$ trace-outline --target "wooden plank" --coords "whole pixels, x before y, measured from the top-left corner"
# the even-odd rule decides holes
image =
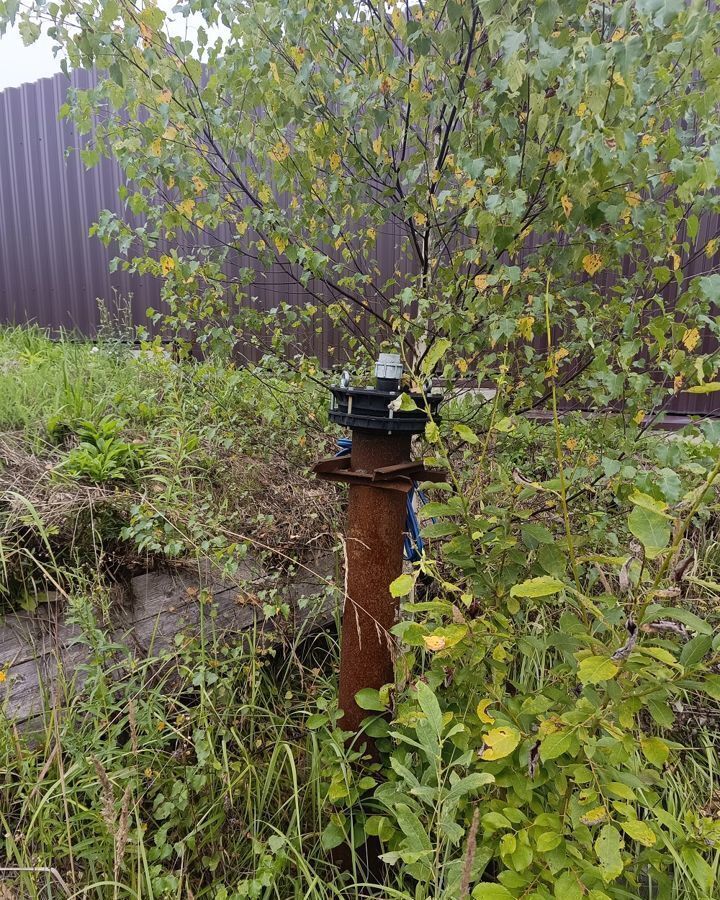
[[[232,640],[233,636],[253,628],[273,633],[276,623],[265,619],[261,603],[249,599],[248,584],[262,584],[264,574],[258,563],[251,561],[241,570],[235,583],[224,582],[211,570],[172,569],[147,573],[133,579],[126,602],[113,603],[105,630],[110,640],[127,647],[140,658],[176,652],[176,635],[194,638],[202,632],[215,639]],[[65,604],[55,596],[32,613],[9,613],[0,624],[0,669],[7,675],[0,685],[0,713],[19,725],[40,715],[48,701],[62,703],[65,696],[82,687],[85,675],[83,668],[93,657],[78,625],[69,623]],[[335,558],[327,554],[314,559],[311,564],[288,575],[282,586],[282,599],[291,604],[293,628],[314,623],[320,627],[330,621],[334,611],[326,598],[320,603],[303,604],[302,600],[324,593],[334,571]]]

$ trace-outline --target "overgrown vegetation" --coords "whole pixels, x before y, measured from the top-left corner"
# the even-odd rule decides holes
[[[125,171],[128,216],[100,215],[94,234],[118,247],[116,266],[163,277],[164,310],[149,313],[160,326],[203,347],[208,361],[174,360],[152,344],[136,356],[78,345],[50,346],[36,331],[6,336],[4,422],[16,430],[5,452],[9,483],[2,508],[5,603],[32,605],[52,574],[97,652],[84,686],[68,710],[55,709],[39,744],[5,726],[4,852],[16,867],[54,866],[71,896],[320,898],[355,897],[406,900],[707,900],[719,896],[718,704],[720,697],[718,486],[720,429],[712,419],[667,436],[649,428],[680,392],[718,393],[718,131],[720,15],[703,2],[423,0],[404,4],[327,0],[179,4],[204,22],[190,41],[157,5],[116,0],[0,1],[0,23],[17,19],[28,42],[47,28],[67,64],[107,70],[93,90],[73,92],[62,111],[89,133],[81,152],[88,167],[111,153]],[[307,466],[328,430],[322,387],[335,374],[307,355],[308,342],[330,322],[339,327],[325,360],[348,360],[358,381],[377,349],[401,349],[408,379],[421,395],[433,377],[448,390],[440,421],[431,420],[415,451],[447,473],[424,509],[427,553],[390,588],[404,606],[391,636],[397,660],[395,683],[360,693],[377,759],[338,730],[334,640],[286,636],[275,657],[258,643],[223,644],[208,634],[164,660],[130,663],[102,653],[104,636],[91,614],[114,570],[140,561],[209,558],[230,576],[249,544],[291,562],[309,539],[337,534],[337,493],[307,486]],[[255,295],[268,268],[279,291],[269,311]],[[234,367],[250,351],[270,354],[259,366]],[[381,251],[396,233],[390,270]],[[573,404],[591,412],[586,418],[562,413]],[[473,388],[461,397],[454,386],[459,375]],[[548,425],[524,417],[543,408]]]
[[[0,512],[0,545],[3,576],[2,598],[13,605],[32,605],[47,588],[39,563],[98,571],[98,566],[121,580],[152,564],[154,559],[204,555],[231,577],[248,547],[276,553],[276,565],[302,555],[310,538],[317,550],[329,544],[336,529],[335,492],[306,479],[316,451],[312,444],[323,440],[324,403],[318,404],[311,382],[302,385],[258,367],[255,371],[236,369],[223,360],[195,365],[176,360],[157,342],[137,352],[126,345],[94,345],[72,340],[53,342],[37,330],[16,330],[0,333],[0,368],[3,388],[0,403],[0,483],[5,494]]]
[[[427,432],[427,453],[449,473],[424,510],[429,550],[418,572],[400,578],[395,593],[408,596],[396,632],[399,653],[396,689],[362,697],[382,759],[377,764],[344,747],[335,698],[336,647],[332,636],[288,635],[277,649],[252,637],[229,642],[209,628],[161,657],[142,661],[116,645],[104,629],[102,613],[120,566],[158,565],[163,559],[211,559],[231,573],[245,553],[238,534],[293,557],[299,535],[337,534],[337,524],[306,469],[310,454],[297,439],[293,416],[324,423],[323,396],[312,388],[275,383],[265,370],[174,360],[156,346],[136,353],[76,342],[52,343],[37,331],[15,330],[2,334],[4,483],[3,544],[5,604],[30,607],[58,582],[94,656],[69,707],[50,706],[41,732],[20,734],[5,720],[0,741],[4,779],[0,808],[7,865],[54,868],[16,877],[28,896],[251,897],[575,897],[714,897],[718,855],[717,721],[720,690],[716,629],[720,568],[716,492],[707,486],[718,461],[717,426],[711,421],[672,437],[607,418],[566,417],[554,426],[496,416],[500,401],[464,396],[444,406],[442,423]],[[261,469],[256,493],[252,466],[239,471],[226,461],[248,443],[256,460],[282,451],[291,470]],[[341,876],[331,852],[349,842],[355,845],[354,871]],[[364,869],[366,836],[379,838],[385,866]],[[12,660],[3,660],[3,688],[13,686]],[[287,519],[269,502],[282,489]]]

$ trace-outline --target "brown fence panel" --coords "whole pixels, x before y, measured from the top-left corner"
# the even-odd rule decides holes
[[[109,271],[109,261],[116,253],[98,240],[88,238],[88,230],[104,207],[120,213],[122,205],[117,193],[122,178],[118,165],[105,159],[95,169],[87,170],[78,153],[65,151],[81,145],[82,139],[72,122],[57,118],[69,87],[85,88],[91,86],[93,74],[78,70],[69,79],[63,74],[0,92],[0,321],[22,323],[30,321],[55,329],[67,329],[93,335],[98,323],[97,297],[110,302],[116,292],[131,298],[136,321],[143,321],[146,307],[158,304],[159,284],[155,279]]]

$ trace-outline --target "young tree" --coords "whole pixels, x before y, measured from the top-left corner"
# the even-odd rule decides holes
[[[543,404],[552,378],[567,397],[605,407],[622,399],[631,416],[662,403],[687,386],[707,391],[718,356],[698,354],[703,330],[718,331],[711,304],[720,296],[716,238],[720,16],[700,0],[628,0],[622,3],[497,0],[275,0],[214,3],[190,0],[176,9],[201,20],[194,41],[178,37],[159,6],[119,0],[36,1],[18,15],[27,41],[46,26],[72,67],[96,66],[101,72],[96,89],[74,92],[64,110],[91,133],[82,155],[89,166],[105,153],[117,157],[128,179],[122,195],[140,227],[104,212],[95,230],[102,239],[119,241],[123,267],[164,276],[170,323],[202,331],[206,338],[235,340],[247,334],[278,351],[302,323],[318,327],[325,314],[340,327],[345,353],[383,341],[402,345],[411,365],[504,380],[508,409]],[[253,300],[253,283],[271,266],[289,286],[302,287],[302,304],[282,290],[269,316]],[[2,0],[6,20],[17,16],[18,0]],[[547,321],[554,327],[548,349]]]

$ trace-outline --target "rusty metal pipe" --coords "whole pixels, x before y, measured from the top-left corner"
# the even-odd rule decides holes
[[[339,725],[345,730],[357,733],[361,722],[369,714],[357,705],[354,695],[363,688],[378,688],[394,680],[393,640],[390,630],[398,618],[398,601],[390,596],[389,586],[403,571],[403,535],[406,518],[406,493],[363,484],[352,483],[349,490],[347,545],[347,595],[345,600],[341,641],[339,704],[344,713]],[[355,430],[352,435],[351,467],[353,471],[372,473],[386,467],[410,462],[411,435],[407,433],[374,433]]]

